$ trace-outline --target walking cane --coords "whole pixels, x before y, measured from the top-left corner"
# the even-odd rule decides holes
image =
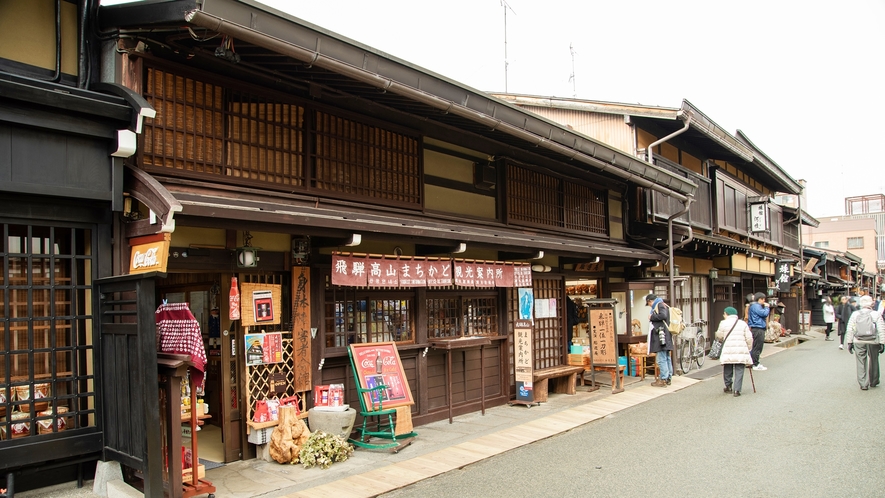
[[[756,392],[756,390],[753,376],[752,371],[753,369],[751,365],[749,368],[748,366],[749,373],[750,371],[751,382],[753,389],[754,395]]]

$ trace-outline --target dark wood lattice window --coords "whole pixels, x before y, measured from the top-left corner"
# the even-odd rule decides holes
[[[556,299],[557,307],[555,318],[535,318],[533,328],[533,369],[540,369],[562,365],[564,358],[563,313],[562,304],[565,297],[562,288],[562,281],[554,279],[533,279],[533,293],[535,299]],[[513,351],[513,323],[519,319],[519,300],[518,289],[510,287],[507,291],[508,309],[508,333],[510,337],[510,353],[512,359]],[[511,376],[514,368],[511,364]]]
[[[508,219],[511,223],[564,229],[581,232],[607,235],[606,196],[603,190],[565,181],[550,175],[534,171],[511,164],[508,168]]]
[[[380,342],[392,341],[402,343],[413,343],[415,337],[414,308],[414,295],[410,292],[397,292],[377,291],[360,288],[328,285],[325,306],[325,348],[341,348],[353,343]]]
[[[316,128],[315,160],[316,168],[314,186],[318,189],[413,206],[420,206],[422,197],[420,169],[420,146],[416,138],[317,111]]]
[[[209,175],[226,182],[251,183],[271,188],[287,189],[304,186],[303,155],[304,128],[304,111],[302,107],[255,94],[231,89],[154,68],[148,68],[145,96],[157,112],[156,118],[145,120],[144,141],[142,159],[145,169],[167,173],[170,168],[183,176],[191,176],[205,179]]]
[[[94,265],[94,235],[91,229],[54,226],[0,224],[0,372],[0,412],[7,416],[0,419],[0,439],[34,436],[95,425],[95,394],[94,390],[92,288]]]
[[[498,300],[496,294],[487,296],[466,296],[435,297],[427,299],[426,303],[427,311],[427,323],[428,337],[432,338],[445,337],[459,337],[481,335],[497,335],[498,330],[497,323],[498,318],[497,307]]]

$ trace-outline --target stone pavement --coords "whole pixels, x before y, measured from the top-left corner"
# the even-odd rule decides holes
[[[300,465],[283,465],[256,459],[236,462],[207,471],[207,477],[217,488],[216,494],[219,498],[274,497],[373,497],[470,464],[523,445],[558,434],[644,402],[672,393],[721,374],[718,361],[707,360],[702,369],[673,377],[672,385],[666,388],[650,387],[653,378],[626,377],[625,392],[611,395],[608,374],[597,375],[598,390],[590,392],[587,387],[579,387],[576,395],[551,394],[547,403],[530,407],[519,405],[487,408],[485,416],[478,412],[456,417],[450,425],[448,419],[416,427],[418,438],[397,453],[380,450],[356,449],[352,457],[327,469],[314,468],[305,469]],[[92,481],[87,481],[84,488],[76,489],[73,483],[15,495],[22,497],[62,498],[100,496],[92,492]],[[822,339],[821,328],[813,327],[811,332],[782,339],[779,344],[765,344],[763,358],[781,352],[803,340]]]

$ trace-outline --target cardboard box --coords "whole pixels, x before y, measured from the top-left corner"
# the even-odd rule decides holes
[[[192,479],[192,469],[183,469],[182,474],[182,478],[183,482],[190,482]],[[197,476],[199,480],[205,478],[205,466],[201,464],[202,465],[198,465],[198,471]]]

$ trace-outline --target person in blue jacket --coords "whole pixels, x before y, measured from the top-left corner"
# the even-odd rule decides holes
[[[662,298],[650,293],[646,298],[646,305],[651,307],[649,318],[650,328],[648,343],[649,349],[649,354],[655,353],[659,371],[659,379],[650,384],[655,387],[665,387],[670,384],[673,372],[672,360],[670,354],[673,349],[673,340],[668,327],[670,319],[669,307]]]
[[[767,327],[767,319],[770,313],[770,309],[769,304],[766,300],[766,295],[761,292],[754,293],[755,302],[750,305],[748,312],[748,324],[753,336],[753,345],[750,353],[753,361],[753,370],[759,371],[768,369],[760,363],[760,359],[764,343],[765,332]]]

